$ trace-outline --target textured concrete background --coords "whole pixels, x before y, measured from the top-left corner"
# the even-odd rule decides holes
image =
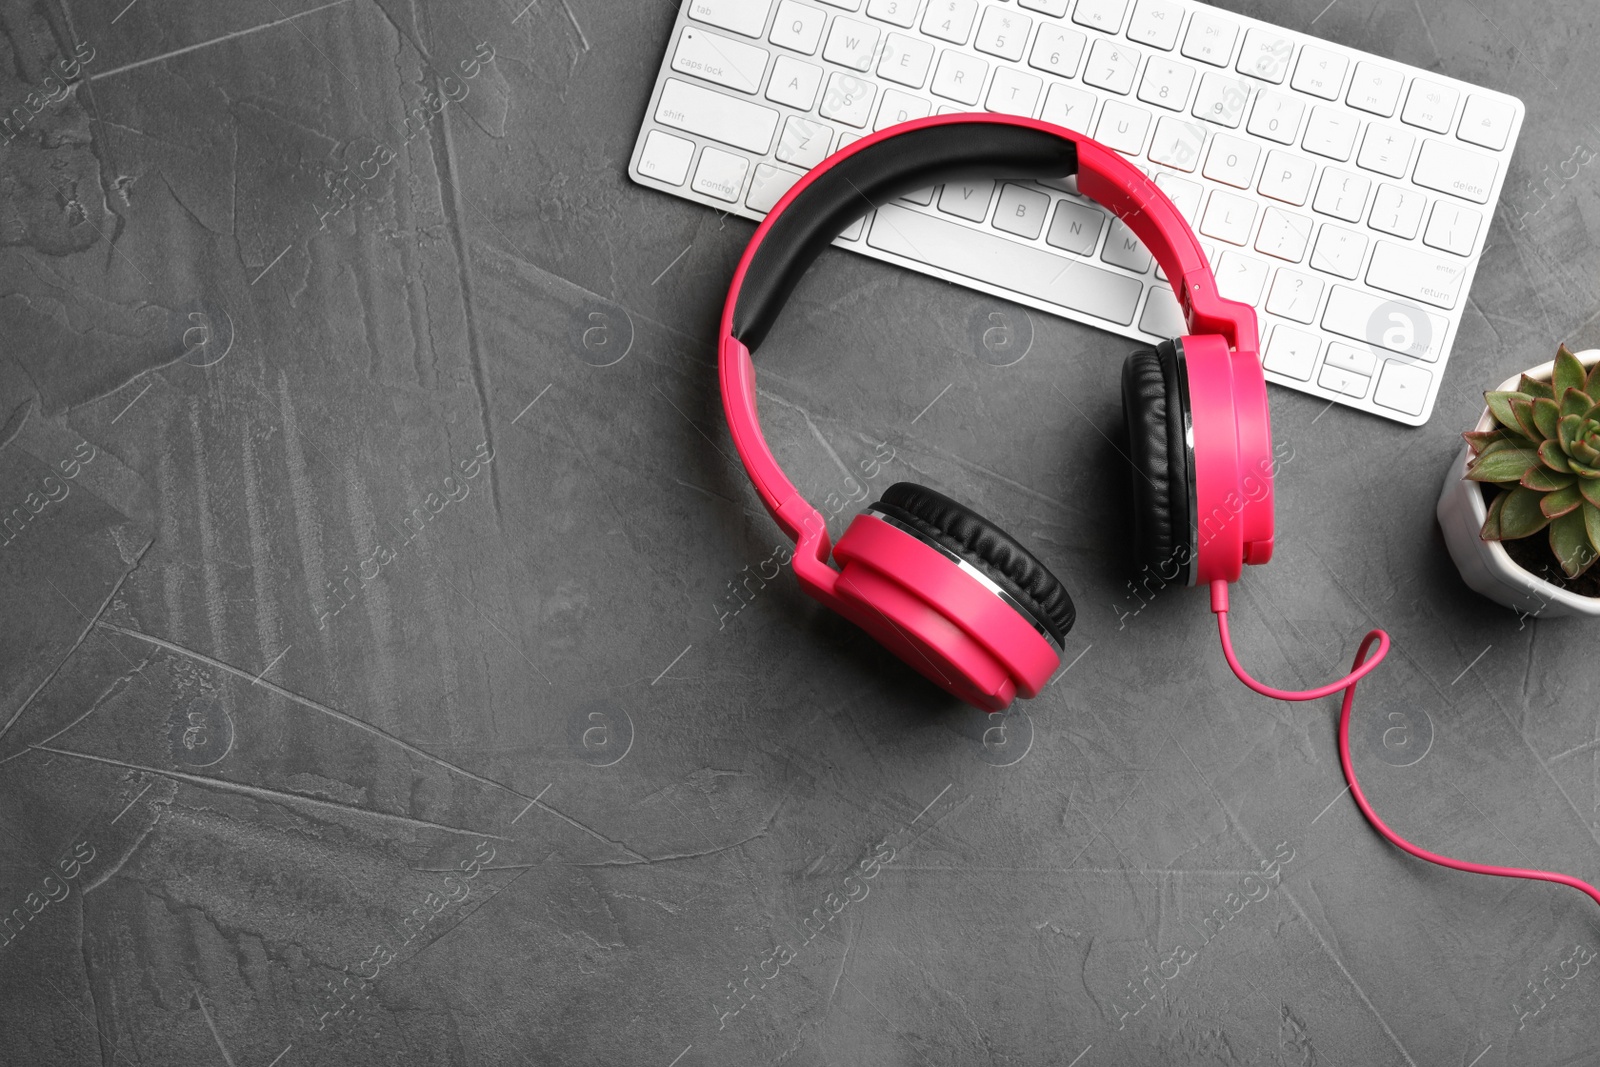
[[[1570,1065],[1600,1062],[1600,914],[1576,892],[1435,871],[1381,844],[1344,794],[1333,750],[1334,701],[1287,707],[1250,695],[1225,672],[1202,593],[1128,594],[1115,380],[1127,342],[832,250],[806,280],[763,354],[764,412],[780,457],[841,529],[867,496],[904,477],[949,491],[1014,531],[1066,580],[1080,608],[1066,672],[1037,700],[993,720],[960,709],[777,575],[780,538],[736,470],[712,386],[713,319],[750,225],[631,185],[623,172],[675,8],[620,0],[132,0],[3,0],[0,103],[32,116],[0,162],[0,510],[48,501],[0,550],[0,1058],[5,1064],[1017,1064]],[[1237,638],[1250,665],[1278,684],[1314,683],[1344,668],[1362,631],[1383,624],[1397,647],[1358,702],[1357,758],[1374,801],[1400,831],[1443,852],[1600,878],[1600,668],[1592,625],[1522,620],[1466,591],[1445,555],[1432,512],[1441,476],[1488,385],[1554,351],[1600,344],[1597,9],[1589,0],[1262,0],[1221,5],[1522,96],[1530,115],[1433,423],[1414,431],[1274,389],[1277,438],[1293,447],[1280,479],[1278,558],[1235,592]],[[974,342],[996,314],[1031,345],[1009,366]]]

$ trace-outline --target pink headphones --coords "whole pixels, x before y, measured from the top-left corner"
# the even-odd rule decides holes
[[[719,336],[719,374],[724,407],[737,451],[765,507],[797,546],[792,562],[803,590],[858,625],[932,681],[980,709],[996,711],[1037,694],[1053,673],[1076,612],[1063,585],[1016,540],[975,512],[933,490],[898,482],[854,521],[831,551],[824,519],[781,471],[759,427],[752,356],[805,270],[837,234],[877,205],[916,189],[967,177],[1056,178],[1076,175],[1078,191],[1112,211],[1140,238],[1175,286],[1190,335],[1128,356],[1121,387],[1134,477],[1136,554],[1141,565],[1209,585],[1225,659],[1239,680],[1258,693],[1280,700],[1312,700],[1344,691],[1337,736],[1341,767],[1357,807],[1383,838],[1417,858],[1470,873],[1550,881],[1580,890],[1600,904],[1600,889],[1569,875],[1460,861],[1422,849],[1391,830],[1371,807],[1357,780],[1348,740],[1355,685],[1383,660],[1391,642],[1381,629],[1365,635],[1349,675],[1311,690],[1281,691],[1252,679],[1234,655],[1228,628],[1228,586],[1247,564],[1266,563],[1273,549],[1272,453],[1269,416],[1253,308],[1221,297],[1198,240],[1175,206],[1153,182],[1116,152],[1066,129],[1030,119],[994,114],[960,114],[915,120],[862,139],[813,168],[770,212],[745,249],[726,300]]]
[[[877,205],[919,188],[972,176],[1043,179],[1076,176],[1079,191],[1117,214],[1147,246],[1175,286],[1191,335],[1130,355],[1121,382],[1132,464],[1138,562],[1165,574],[1186,574],[1188,584],[1238,580],[1243,564],[1265,563],[1273,547],[1272,452],[1268,407],[1253,308],[1221,297],[1198,240],[1174,204],[1148,177],[1114,151],[1062,127],[1007,115],[957,114],[912,121],[861,139],[809,171],[769,213],[743,254],[727,298],[720,330],[720,379],[724,407],[738,453],[766,508],[797,546],[793,566],[804,591],[860,626],[933,682],[981,709],[997,710],[1038,693],[1060,663],[1063,638],[1074,622],[1074,607],[1062,583],[1015,539],[971,509],[912,482],[892,485],[831,548],[821,512],[803,499],[776,463],[759,427],[752,355],[807,267],[838,233]]]

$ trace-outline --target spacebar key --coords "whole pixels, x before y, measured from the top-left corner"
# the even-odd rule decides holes
[[[1142,289],[1142,282],[1095,267],[1077,258],[1064,257],[891,204],[878,208],[867,243],[871,246],[991,285],[1126,326],[1131,324]]]

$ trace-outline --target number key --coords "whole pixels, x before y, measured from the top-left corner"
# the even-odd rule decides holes
[[[1042,25],[1028,62],[1032,67],[1067,78],[1075,76],[1087,39],[1082,33],[1066,28]]]
[[[1184,109],[1194,80],[1195,70],[1191,66],[1164,56],[1152,57],[1146,68],[1137,97],[1142,101],[1179,112]]]
[[[1089,85],[1125,95],[1131,91],[1135,74],[1141,57],[1137,50],[1108,39],[1097,39],[1091,49],[1089,59],[1082,78]]]
[[[916,0],[869,0],[866,13],[871,17],[904,28],[910,28],[915,21],[918,4]]]
[[[1021,60],[1032,23],[1030,17],[995,6],[990,6],[985,10],[974,45],[977,50],[1013,61]]]
[[[1305,105],[1300,99],[1283,93],[1271,91],[1260,91],[1257,97],[1247,129],[1253,135],[1287,145],[1293,143],[1303,115]]]
[[[1238,128],[1249,99],[1250,84],[1242,79],[1223,74],[1209,72],[1203,75],[1192,113],[1199,118],[1231,128]]]
[[[924,16],[921,27],[923,33],[958,45],[964,45],[969,37],[976,15],[977,5],[976,0],[932,0]]]

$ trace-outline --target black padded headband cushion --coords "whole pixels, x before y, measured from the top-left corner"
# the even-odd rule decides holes
[[[752,352],[759,346],[806,269],[832,240],[857,219],[899,195],[944,182],[975,178],[1053,178],[1077,173],[1076,144],[1064,137],[1033,128],[990,121],[952,122],[910,130],[852,153],[818,175],[774,221],[747,267],[733,315],[732,334]]]
[[[1029,609],[1045,626],[1060,645],[1075,622],[1075,608],[1067,592],[1056,577],[1014,538],[969,508],[935,491],[908,481],[892,484],[872,507],[927,536],[977,568],[1014,599]]]
[[[1131,470],[1135,563],[1141,574],[1147,570],[1165,578],[1175,564],[1186,574],[1194,551],[1189,485],[1191,476],[1186,443],[1185,383],[1181,381],[1176,346],[1169,340],[1157,348],[1134,351],[1123,363],[1122,398]]]

